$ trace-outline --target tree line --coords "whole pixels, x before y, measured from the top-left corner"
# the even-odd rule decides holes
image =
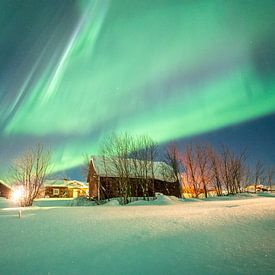
[[[118,176],[121,187],[120,192],[121,197],[126,201],[128,197],[133,196],[130,183],[131,173],[134,173],[135,178],[138,178],[145,197],[149,196],[149,191],[150,182],[154,181],[155,169],[154,162],[161,160],[164,164],[160,172],[164,179],[171,180],[182,184],[182,193],[197,198],[202,195],[207,198],[209,194],[218,196],[236,194],[247,191],[245,187],[249,185],[253,185],[255,194],[259,185],[268,185],[271,191],[274,174],[274,167],[265,167],[261,161],[258,161],[254,167],[248,164],[247,160],[248,156],[247,151],[244,149],[237,153],[232,150],[226,145],[221,145],[218,149],[209,144],[187,144],[182,151],[176,143],[168,144],[165,149],[160,150],[159,146],[153,139],[148,136],[132,136],[126,133],[122,134],[113,134],[107,137],[103,142],[101,148],[101,154],[107,162],[112,162]],[[107,166],[106,167],[106,176],[108,175]]]
[[[183,186],[183,192],[189,193],[193,197],[199,197],[202,193],[207,199],[209,192],[213,191],[215,195],[219,196],[226,195],[235,194],[247,191],[246,187],[253,184],[255,194],[259,185],[265,185],[272,189],[272,183],[275,171],[274,167],[264,167],[263,162],[257,161],[254,167],[247,163],[247,159],[248,155],[245,149],[237,153],[232,150],[226,145],[222,145],[217,149],[209,144],[188,144],[182,152],[178,152],[179,160],[182,164],[184,169],[182,174]]]
[[[202,195],[207,198],[212,191],[218,196],[240,193],[244,192],[247,185],[253,184],[255,194],[260,184],[269,186],[271,191],[274,174],[274,167],[265,167],[261,161],[258,161],[254,167],[248,165],[247,160],[247,151],[243,150],[238,153],[234,152],[227,146],[223,145],[217,149],[208,144],[190,144],[185,146],[183,150],[175,143],[168,144],[165,149],[160,149],[160,146],[150,137],[146,135],[140,136],[124,133],[120,134],[112,134],[104,139],[101,143],[100,148],[100,153],[103,159],[103,163],[107,178],[110,173],[115,173],[118,179],[119,185],[119,195],[126,204],[129,198],[135,196],[136,189],[132,188],[132,178],[138,179],[136,183],[142,191],[142,195],[145,199],[150,197],[154,192],[154,184],[156,172],[160,174],[164,180],[181,184],[182,192],[196,198]],[[14,185],[22,187],[24,192],[20,199],[21,206],[28,206],[32,204],[50,171],[51,165],[51,157],[52,153],[50,149],[41,145],[35,145],[23,153],[13,161],[11,168],[11,173]],[[89,159],[85,166],[85,173],[88,174],[89,166]],[[161,165],[155,166],[156,161]],[[109,185],[113,184],[110,180]]]

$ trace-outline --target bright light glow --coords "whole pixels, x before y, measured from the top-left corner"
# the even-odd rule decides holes
[[[24,187],[22,186],[20,186],[14,190],[12,194],[12,198],[11,196],[12,201],[13,201],[17,203],[24,197],[25,193]]]

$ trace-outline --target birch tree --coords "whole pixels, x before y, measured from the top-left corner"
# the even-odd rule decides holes
[[[34,200],[37,196],[39,191],[43,185],[46,177],[49,172],[51,159],[51,151],[40,144],[32,147],[23,153],[16,159],[13,162],[11,168],[11,172],[13,180],[13,184],[15,188],[20,188],[21,192],[19,202],[21,206],[31,206]]]

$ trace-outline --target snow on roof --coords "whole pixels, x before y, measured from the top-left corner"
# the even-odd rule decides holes
[[[88,185],[85,183],[74,180],[69,180],[64,179],[60,180],[49,180],[45,181],[44,186],[47,187],[63,187],[80,188],[88,188]]]
[[[93,164],[95,171],[98,176],[105,177],[118,177],[118,170],[115,163],[117,163],[120,159],[116,157],[91,156],[91,160]],[[173,175],[173,171],[171,166],[167,165],[165,162],[161,162],[155,161],[153,164],[153,169],[149,168],[151,164],[148,164],[147,172],[149,173],[149,177],[152,177],[152,169],[153,171],[155,179],[168,182],[175,182]],[[128,164],[126,168],[130,170],[129,173],[131,178],[138,178],[142,176],[138,176],[135,167],[144,167],[145,161],[141,160],[133,159],[127,159]],[[142,175],[142,173],[139,174]]]
[[[8,188],[12,190],[12,187],[8,184],[1,180],[0,179],[0,184],[1,184]]]

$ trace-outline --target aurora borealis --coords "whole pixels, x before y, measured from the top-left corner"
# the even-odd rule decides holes
[[[96,153],[101,138],[113,131],[125,131],[141,134],[148,134],[161,143],[207,133],[275,113],[275,32],[274,28],[275,8],[274,1],[217,1],[157,0],[153,1],[137,0],[88,0],[84,1],[60,0],[1,0],[0,5],[0,26],[1,30],[0,45],[0,159],[5,159],[4,165],[26,146],[38,142],[50,144],[54,153],[55,171],[74,167],[81,164],[83,153]]]

